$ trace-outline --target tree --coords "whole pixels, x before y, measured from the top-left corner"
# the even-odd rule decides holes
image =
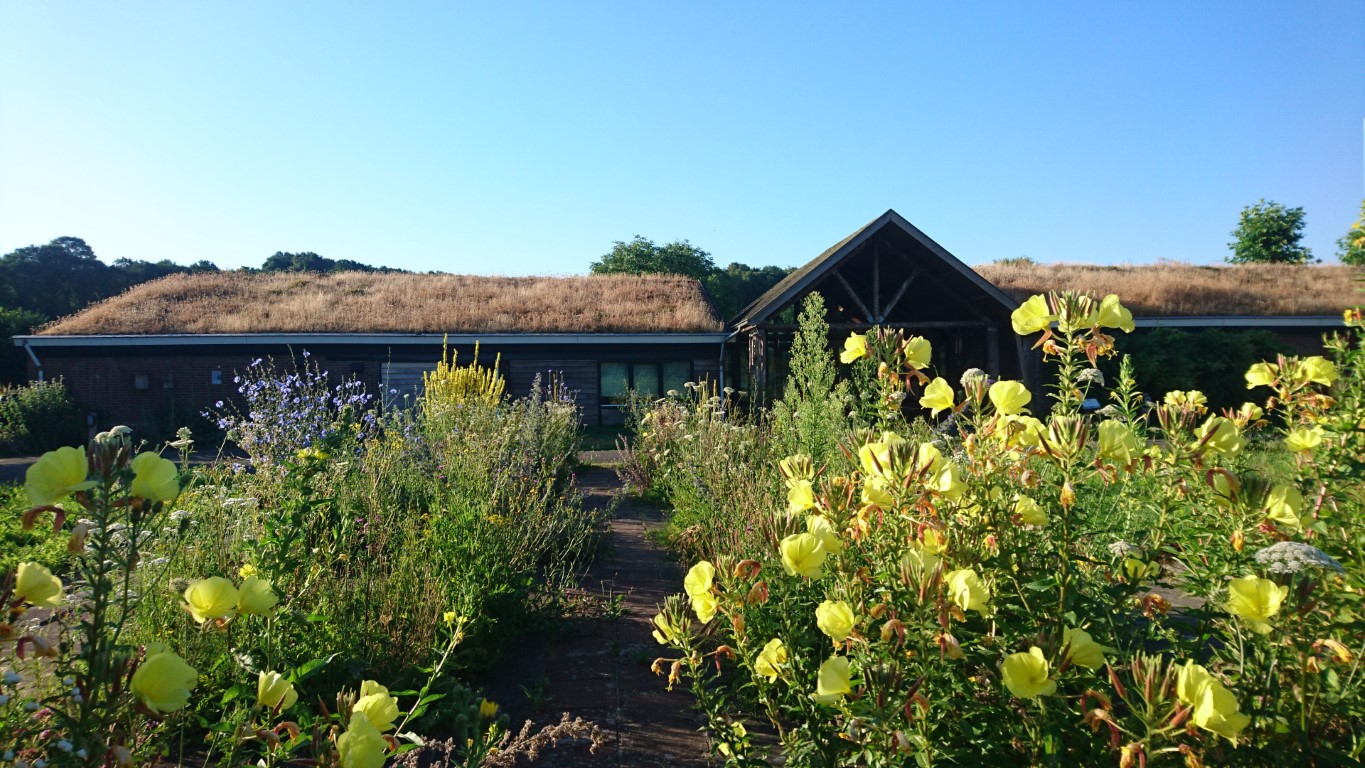
[[[616,241],[611,251],[590,265],[590,273],[595,274],[674,274],[703,280],[717,270],[709,253],[692,245],[686,240],[676,241],[660,246],[650,240],[636,234],[630,242]]]
[[[1342,263],[1355,266],[1365,266],[1365,201],[1362,201],[1361,210],[1361,216],[1352,226],[1343,237],[1336,241],[1338,248],[1338,256]]]
[[[1230,234],[1236,239],[1228,244],[1233,253],[1225,261],[1236,264],[1263,263],[1305,264],[1314,262],[1310,249],[1300,244],[1305,224],[1303,207],[1287,208],[1279,203],[1262,198],[1257,204],[1245,207],[1240,214],[1238,227]]]

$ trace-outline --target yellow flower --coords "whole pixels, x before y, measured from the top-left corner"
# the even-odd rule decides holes
[[[1307,453],[1320,445],[1325,435],[1324,430],[1319,426],[1314,426],[1310,428],[1297,427],[1290,431],[1284,442],[1288,449],[1296,453]]]
[[[812,483],[808,480],[800,479],[792,482],[787,494],[788,510],[794,514],[813,508],[815,504],[815,500]]]
[[[447,611],[442,614],[442,619],[445,624],[450,625],[454,624],[458,617],[458,613],[455,611]]]
[[[685,577],[684,582],[684,590],[689,597],[694,597],[699,594],[709,593],[712,588],[716,571],[713,565],[708,561],[703,560],[691,567]]]
[[[1034,295],[1020,305],[1011,315],[1012,327],[1016,334],[1025,336],[1047,328],[1056,319],[1056,315],[1050,313],[1046,298],[1041,295]]]
[[[267,672],[259,672],[258,683],[258,704],[266,709],[282,711],[292,706],[298,700],[298,695],[293,685],[286,677],[275,671]]]
[[[906,441],[894,432],[884,432],[881,441],[867,443],[860,447],[858,453],[860,466],[864,473],[871,477],[877,477],[892,480],[900,480],[897,468],[892,466],[891,448],[902,444]]]
[[[842,549],[842,543],[832,523],[825,517],[821,515],[809,515],[806,520],[808,533],[818,538],[827,554],[838,554]]]
[[[1031,498],[1024,495],[1018,495],[1014,505],[1013,512],[1020,517],[1020,522],[1026,525],[1043,526],[1048,525],[1048,516],[1039,504]]]
[[[156,714],[166,714],[184,707],[197,683],[198,672],[172,651],[149,648],[147,656],[133,674],[130,683],[131,692],[147,709]]]
[[[1324,386],[1330,386],[1338,377],[1338,373],[1333,363],[1320,356],[1311,356],[1304,359],[1301,364],[1303,375],[1308,381],[1320,384]]]
[[[925,388],[923,396],[918,400],[921,407],[931,410],[931,416],[935,416],[941,411],[954,408],[954,391],[950,384],[942,377],[937,377]]]
[[[681,628],[674,626],[662,612],[654,616],[653,623],[655,628],[652,633],[657,642],[662,645],[678,642],[681,637]]]
[[[703,592],[690,597],[690,603],[699,621],[704,624],[710,621],[718,611],[719,601],[715,595],[709,592]]]
[[[841,353],[840,358],[841,362],[845,364],[849,364],[867,355],[866,339],[865,335],[855,333],[851,333],[844,345],[844,349]]]
[[[1182,391],[1176,390],[1166,393],[1164,400],[1165,404],[1172,407],[1188,406],[1200,412],[1207,410],[1207,397],[1200,391],[1196,390]]]
[[[816,609],[817,627],[836,643],[842,643],[852,632],[856,623],[854,615],[848,603],[844,601],[833,601],[825,600]]]
[[[394,722],[400,714],[397,698],[390,695],[387,688],[373,681],[365,681],[362,685],[359,697],[352,710],[353,714],[357,713],[362,714],[380,732],[394,728]]]
[[[245,578],[256,575],[259,573],[258,569],[252,564],[248,563],[240,567],[238,571],[238,575],[243,578]]]
[[[1195,430],[1195,435],[1205,446],[1209,451],[1230,455],[1238,453],[1247,443],[1240,433],[1235,423],[1223,416],[1211,416],[1205,423]]]
[[[1103,646],[1093,640],[1090,634],[1084,630],[1066,627],[1063,633],[1063,644],[1067,647],[1066,656],[1073,664],[1090,669],[1097,669],[1103,666],[1106,662],[1104,655],[1106,651],[1112,652],[1114,649]]]
[[[130,489],[132,496],[150,501],[172,501],[180,492],[178,473],[174,463],[151,452],[144,452],[135,457],[129,465],[135,474]]]
[[[1150,578],[1154,578],[1160,574],[1161,567],[1158,562],[1149,562],[1130,556],[1123,559],[1122,566],[1123,573],[1130,583],[1136,583]]]
[[[1007,656],[1001,666],[1003,682],[1012,695],[1019,698],[1030,698],[1054,694],[1057,684],[1049,678],[1050,668],[1042,650],[1036,646],[1032,646],[1027,653],[1017,653]]]
[[[60,604],[62,600],[63,585],[60,579],[52,574],[47,568],[39,564],[30,562],[21,562],[18,566],[14,591],[14,597],[36,607],[51,608]]]
[[[1098,427],[1099,441],[1099,456],[1122,465],[1127,465],[1140,453],[1140,449],[1137,437],[1129,427],[1121,422],[1112,419],[1101,422]]]
[[[277,605],[279,598],[275,593],[271,582],[253,575],[246,578],[239,587],[239,594],[238,609],[240,613],[251,615],[266,615]]]
[[[1102,327],[1115,328],[1131,334],[1135,328],[1131,311],[1122,306],[1117,295],[1111,294],[1104,297],[1099,308],[1096,324]]]
[[[228,580],[221,577],[212,577],[193,582],[185,591],[184,598],[193,618],[200,623],[210,620],[230,618],[236,614],[240,597],[238,590]]]
[[[918,546],[926,552],[935,555],[942,555],[947,549],[947,543],[945,538],[936,528],[926,527],[923,531]]]
[[[779,460],[779,468],[789,488],[796,480],[813,480],[815,476],[812,458],[808,455],[802,454],[798,454]]]
[[[959,499],[966,490],[966,484],[961,478],[961,470],[954,462],[944,461],[940,467],[934,471],[927,479],[928,487],[949,499]]]
[[[337,745],[342,768],[382,768],[388,749],[388,745],[381,733],[367,718],[363,713],[357,712],[352,714],[348,730],[337,738]]]
[[[971,569],[958,569],[945,574],[944,581],[949,593],[950,599],[964,611],[974,610],[983,615],[989,612],[989,593],[977,574]]]
[[[1278,374],[1278,366],[1274,364],[1265,362],[1259,362],[1251,366],[1245,374],[1245,378],[1248,390],[1259,386],[1273,386]]]
[[[1021,413],[1031,400],[1031,394],[1024,385],[1016,381],[998,381],[990,386],[988,393],[990,399],[999,414],[1006,416]]]
[[[1179,673],[1177,681],[1177,695],[1182,702],[1192,707],[1191,720],[1199,727],[1222,736],[1235,744],[1238,733],[1250,723],[1250,717],[1240,713],[1236,697],[1202,667],[1188,661]]]
[[[498,704],[485,698],[481,700],[479,708],[480,717],[485,720],[490,720],[495,717],[499,709]]]
[[[918,370],[928,367],[931,363],[932,351],[931,343],[926,339],[920,336],[913,336],[905,341],[903,349],[906,362],[909,367]]]
[[[1288,592],[1288,587],[1276,584],[1272,581],[1254,576],[1247,576],[1229,581],[1229,599],[1225,607],[1227,611],[1246,621],[1253,630],[1261,634],[1269,633],[1273,628],[1268,620],[1278,613],[1282,603]]]
[[[1003,418],[997,426],[997,432],[1009,447],[1032,447],[1042,444],[1042,436],[1046,430],[1038,419],[1028,415],[1010,415]]]
[[[93,481],[87,481],[88,465],[85,450],[73,447],[62,447],[44,454],[26,471],[25,488],[31,505],[35,507],[53,504],[62,500],[74,492],[88,489],[97,484]]]
[[[780,542],[779,548],[784,569],[789,575],[799,575],[808,578],[819,578],[822,574],[822,568],[827,552],[819,538],[809,533],[801,533],[788,536]]]
[[[756,674],[767,677],[770,682],[775,682],[788,662],[788,652],[781,639],[775,638],[767,643],[755,659],[754,667]]]
[[[1236,415],[1238,420],[1244,423],[1249,423],[1261,420],[1264,416],[1264,410],[1259,406],[1250,402],[1244,402],[1239,409]]]
[[[1296,488],[1289,485],[1281,485],[1273,488],[1267,496],[1264,506],[1264,510],[1268,519],[1291,529],[1296,529],[1300,527],[1301,523],[1298,513],[1302,503],[1302,493]]]
[[[850,662],[846,657],[832,656],[819,667],[816,693],[811,697],[820,705],[832,705],[836,703],[846,694],[851,693],[850,674]]]

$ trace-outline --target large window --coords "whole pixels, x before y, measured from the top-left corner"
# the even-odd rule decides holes
[[[625,406],[632,391],[641,397],[656,398],[671,391],[683,393],[685,383],[692,380],[692,367],[690,362],[683,361],[665,362],[600,362],[600,400],[603,408],[621,408]]]

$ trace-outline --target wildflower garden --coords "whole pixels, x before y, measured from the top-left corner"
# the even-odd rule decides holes
[[[668,542],[690,570],[653,621],[661,685],[704,714],[715,761],[735,765],[1356,765],[1365,759],[1365,702],[1361,699],[1365,598],[1365,319],[1354,309],[1324,356],[1280,357],[1245,372],[1248,403],[1216,414],[1200,391],[1146,393],[1114,346],[1133,321],[1115,296],[1035,295],[1014,313],[1014,328],[1044,354],[1046,395],[973,368],[954,383],[930,370],[930,341],[885,328],[849,336],[836,366],[818,294],[807,300],[784,397],[759,414],[707,383],[636,407],[637,430],[620,473],[671,510]],[[504,748],[507,722],[496,704],[463,682],[544,612],[597,552],[603,520],[584,509],[573,480],[580,414],[554,382],[512,401],[494,370],[444,359],[416,403],[377,402],[355,382],[337,382],[305,360],[297,366],[258,361],[239,374],[242,406],[221,405],[214,417],[249,458],[190,468],[188,431],[159,451],[122,427],[42,456],[5,507],[29,531],[22,551],[0,553],[0,761],[20,767],[171,764],[380,767],[435,737],[449,739],[458,764],[482,765]]]

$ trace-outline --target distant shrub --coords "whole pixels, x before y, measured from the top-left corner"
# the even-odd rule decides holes
[[[64,384],[60,380],[33,382],[25,386],[0,388],[0,453],[38,453],[66,445],[84,443],[85,429],[81,410],[71,398]]]
[[[1170,328],[1156,328],[1148,332],[1131,335],[1119,340],[1118,349],[1132,357],[1135,376],[1149,396],[1158,401],[1167,392],[1175,390],[1200,390],[1207,396],[1209,406],[1215,410],[1237,406],[1248,399],[1246,388],[1240,377],[1253,363],[1274,356],[1280,349],[1273,334],[1265,330],[1231,331],[1219,329],[1186,330]]]

